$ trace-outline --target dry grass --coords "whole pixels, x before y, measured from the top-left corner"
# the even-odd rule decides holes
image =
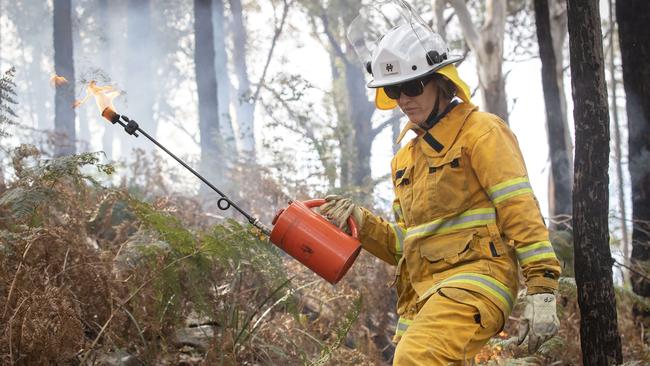
[[[316,277],[300,264],[278,252],[247,228],[204,212],[205,200],[173,195],[167,187],[155,160],[136,165],[147,177],[138,178],[153,188],[124,185],[119,189],[101,189],[80,176],[36,174],[28,169],[18,169],[22,176],[9,183],[0,194],[42,187],[49,189],[40,201],[15,217],[16,205],[0,204],[0,363],[22,365],[91,363],[103,355],[115,351],[125,352],[148,364],[198,364],[373,365],[388,364],[394,350],[391,340],[397,318],[394,313],[393,269],[364,252],[342,282],[334,287]],[[481,365],[580,365],[579,318],[574,286],[564,284],[559,301],[562,326],[559,335],[532,358],[512,342],[521,309],[516,309],[503,334],[483,349],[475,360]],[[630,312],[635,299],[624,291],[618,291],[619,323],[626,361],[649,360],[644,332],[634,321]],[[244,181],[263,179],[265,191],[252,191],[249,186],[233,193],[262,205],[281,206],[286,197],[262,169],[239,173]],[[202,347],[175,342],[175,332],[189,325],[209,328],[214,335]],[[24,148],[24,156],[33,156],[35,152]],[[16,157],[14,163],[20,165],[23,158]]]

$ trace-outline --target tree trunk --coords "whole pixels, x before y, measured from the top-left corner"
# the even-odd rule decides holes
[[[432,0],[431,6],[432,6],[433,15],[435,30],[443,39],[447,40],[446,29],[446,23],[444,17],[444,11],[447,0]]]
[[[368,101],[365,86],[364,71],[361,67],[345,59],[332,55],[332,68],[337,70],[333,73],[335,77],[333,94],[338,117],[337,134],[341,151],[340,158],[341,173],[340,178],[340,185],[347,188],[351,186],[371,188],[371,169],[370,164],[372,143],[374,139],[372,124],[372,115],[374,111],[374,105]],[[371,204],[367,190],[354,190],[359,194],[354,197],[358,203]],[[337,68],[343,68],[342,72]]]
[[[555,63],[557,83],[559,89],[563,122],[565,127],[566,133],[564,137],[567,146],[569,146],[569,156],[571,163],[571,170],[573,170],[573,153],[572,155],[573,144],[568,125],[566,98],[564,86],[564,45],[568,34],[567,23],[567,9],[566,0],[549,0],[549,12],[551,35],[556,64]]]
[[[332,91],[333,105],[336,112],[337,120],[335,131],[340,151],[339,158],[340,173],[339,176],[339,183],[340,187],[350,187],[352,180],[352,171],[351,167],[354,155],[354,149],[352,139],[352,124],[349,119],[347,103],[350,101],[345,97],[346,93],[345,89],[347,84],[340,70],[340,65],[343,61],[331,50],[329,51],[330,59],[330,66],[332,74]]]
[[[371,204],[371,196],[368,191],[372,186],[370,161],[372,144],[377,134],[372,125],[372,116],[375,110],[374,104],[368,101],[364,70],[353,51],[351,45],[347,44],[346,33],[344,23],[348,25],[358,8],[359,2],[346,3],[345,9],[323,8],[319,1],[314,4],[314,17],[319,19],[322,23],[327,41],[333,80],[333,97],[334,107],[337,113],[337,124],[336,133],[339,141],[341,174],[340,175],[340,186],[347,189],[353,186],[367,188],[360,190],[356,189],[357,194],[352,197],[358,202],[364,204]]]
[[[617,326],[616,300],[613,286],[611,253],[609,248],[608,219],[609,193],[608,189],[609,141],[609,121],[599,9],[597,0],[569,0],[568,5],[568,25],[570,44],[570,54],[576,133],[575,178],[573,200],[574,248],[575,274],[581,318],[580,329],[583,360],[584,365],[609,365],[622,363],[621,343]]]
[[[243,20],[241,0],[230,0],[232,16],[233,18],[232,26],[233,44],[233,60],[238,82],[238,89],[235,102],[237,107],[237,119],[239,146],[241,152],[241,156],[245,159],[255,161],[254,109],[254,105],[251,102],[252,93],[248,76],[248,71],[246,59],[247,40],[246,31]]]
[[[229,86],[231,82],[228,70],[228,62],[226,46],[226,24],[224,14],[224,0],[216,0],[214,3],[214,12],[213,17],[215,45],[215,62],[217,83],[223,86],[218,89],[219,125],[224,145],[225,156],[230,161],[237,161],[237,151],[235,134],[233,130],[232,118],[230,111],[230,88],[224,86]]]
[[[566,152],[559,155],[551,155],[551,164],[553,164],[553,157],[567,158],[569,163],[568,172],[573,172],[573,141],[571,137],[567,116],[566,93],[564,87],[564,46],[567,34],[567,9],[566,0],[550,0],[549,3],[551,36],[554,50],[556,75],[560,101],[563,135],[556,134],[557,139],[563,138],[566,148]],[[561,215],[563,213],[555,207],[557,202],[549,193],[549,211],[551,216]],[[549,192],[554,191],[556,182],[552,170],[549,176]],[[554,226],[552,222],[551,227],[555,229],[562,229],[562,227]],[[567,202],[571,202],[571,195],[565,198]],[[570,176],[569,182],[571,188],[573,184]],[[569,209],[572,213],[572,204],[570,203]]]
[[[221,183],[218,179],[223,175],[222,154],[221,148],[222,143],[219,131],[219,115],[217,91],[217,81],[215,67],[215,61],[214,38],[212,18],[212,0],[194,0],[194,28],[195,44],[194,57],[198,97],[199,123],[201,151],[200,171],[208,180],[217,185]],[[207,192],[202,185],[202,193]]]
[[[363,186],[368,187],[371,182],[371,169],[370,165],[371,153],[371,149],[373,141],[372,134],[372,117],[375,108],[373,104],[368,102],[366,91],[364,75],[364,70],[356,63],[352,63],[346,60],[344,63],[345,71],[346,90],[348,99],[348,110],[349,120],[352,121],[355,151],[353,184],[360,187]]]
[[[49,110],[47,100],[49,99],[47,95],[47,89],[42,87],[47,84],[47,73],[42,69],[43,59],[46,53],[46,49],[44,43],[44,39],[40,37],[34,37],[34,30],[30,27],[30,33],[21,36],[22,39],[32,39],[33,44],[32,46],[31,59],[27,67],[29,77],[28,88],[28,97],[31,99],[29,108],[32,110],[32,118],[36,118],[36,123],[33,123],[33,127],[43,130],[52,128],[51,112]],[[20,52],[26,52],[24,46]],[[44,7],[39,4],[38,7]]]
[[[127,29],[127,39],[126,66],[127,76],[125,86],[128,102],[128,111],[127,115],[136,120],[143,129],[152,136],[156,138],[157,124],[154,118],[154,98],[155,94],[154,83],[154,66],[155,57],[153,45],[151,10],[151,0],[128,0]],[[139,138],[129,145],[147,150],[151,150],[151,146],[145,139]]]
[[[549,203],[552,229],[566,230],[571,227],[567,224],[557,226],[554,219],[560,216],[570,217],[572,213],[572,179],[571,174],[572,170],[571,147],[567,142],[565,138],[568,134],[564,112],[562,108],[562,103],[556,67],[556,58],[554,50],[550,23],[549,8],[548,0],[535,0],[534,4],[540,57],[542,65],[542,80],[546,110],[549,151],[550,151],[552,188],[549,197]]]
[[[45,18],[52,16],[52,5],[36,2],[4,2],[0,10],[15,27],[20,44],[18,51],[21,56],[22,68],[25,72],[20,74],[28,76],[25,80],[21,80],[19,84],[25,89],[20,92],[28,101],[22,105],[29,111],[23,122],[31,121],[31,127],[43,130],[53,129],[53,109],[49,99],[49,89],[44,87],[51,76],[51,70],[43,71],[44,58],[49,63],[52,51],[50,47],[54,44],[47,41],[47,37],[41,37],[41,30],[52,26]]]
[[[73,107],[75,95],[75,80],[73,54],[72,27],[71,20],[71,0],[55,0],[53,6],[53,32],[55,73],[65,78],[68,82],[57,87],[55,93],[55,119],[54,128],[56,133],[60,135],[53,155],[57,156],[70,155],[75,153],[75,143],[76,139],[75,128],[75,122],[76,116]]]
[[[477,55],[477,68],[479,79],[479,84],[482,96],[483,107],[489,112],[497,115],[507,122],[508,118],[508,111],[505,87],[505,80],[502,72],[503,48],[506,12],[506,2],[502,0],[487,0],[485,19],[479,33],[472,22],[470,13],[464,0],[448,0],[454,9],[459,20],[464,37],[469,47]]]
[[[618,84],[616,76],[615,52],[616,40],[615,17],[613,7],[613,0],[609,0],[608,4],[609,6],[610,41],[609,48],[609,66],[611,89],[611,109],[613,118],[614,134],[615,161],[616,165],[616,174],[618,193],[618,204],[620,212],[620,222],[622,235],[621,244],[623,255],[623,259],[626,264],[629,264],[629,258],[628,245],[629,241],[626,218],[627,218],[623,169],[622,144],[621,137],[619,116],[617,100],[618,100],[617,94]],[[624,280],[626,285],[629,284],[629,273],[624,270]]]
[[[617,0],[616,5],[616,15],[619,29],[618,33],[621,52],[629,136],[629,168],[631,179],[633,231],[632,235],[632,249],[631,258],[634,264],[647,264],[650,259],[650,70],[647,65],[650,55],[650,35],[647,30],[647,16],[650,12],[650,3],[646,0]],[[650,297],[650,281],[644,280],[642,276],[633,273],[631,277],[634,291],[640,296]],[[650,313],[645,313],[646,319],[650,318]]]

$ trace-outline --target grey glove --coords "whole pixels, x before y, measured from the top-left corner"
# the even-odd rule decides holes
[[[337,195],[329,195],[325,197],[326,203],[320,206],[320,213],[331,222],[343,230],[349,232],[347,225],[347,220],[351,215],[356,223],[359,230],[363,223],[363,213],[360,208],[353,203],[350,199]]]
[[[524,312],[522,321],[519,327],[518,344],[522,344],[527,336],[528,340],[528,352],[532,354],[546,341],[551,338],[558,332],[560,323],[556,313],[556,299],[554,294],[547,293],[536,294],[525,296],[526,306]]]

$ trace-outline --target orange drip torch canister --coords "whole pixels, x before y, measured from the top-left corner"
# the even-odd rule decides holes
[[[347,220],[352,234],[348,235],[320,215],[310,209],[319,206],[327,202],[323,199],[315,199],[302,202],[298,201],[290,201],[288,207],[279,211],[273,221],[274,227],[270,236],[270,241],[314,272],[332,284],[338,283],[354,262],[360,252],[361,246],[358,236],[358,229],[352,217]]]

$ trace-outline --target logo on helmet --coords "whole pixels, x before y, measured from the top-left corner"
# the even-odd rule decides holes
[[[380,64],[383,76],[394,75],[399,75],[400,73],[399,62],[395,61],[390,61],[388,62],[382,63]]]

